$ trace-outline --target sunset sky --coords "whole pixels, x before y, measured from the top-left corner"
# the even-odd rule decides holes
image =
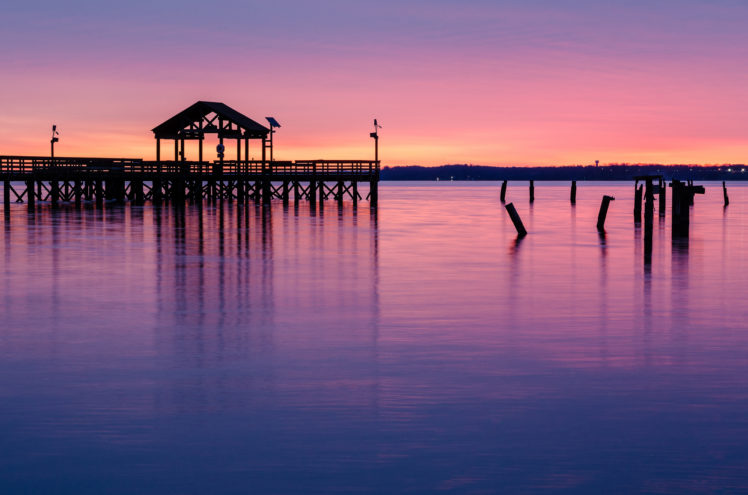
[[[371,122],[376,116],[381,124],[381,157],[384,165],[467,163],[490,165],[543,165],[630,162],[661,163],[747,163],[748,152],[748,1],[679,1],[425,0],[363,2],[350,0],[202,1],[64,1],[46,2],[5,0],[0,17],[0,154],[48,154],[51,123],[61,130],[58,156],[111,156],[155,158],[155,143],[150,129],[197,100],[222,101],[264,124],[264,116],[273,115],[284,125],[276,136],[276,159],[372,158]]]

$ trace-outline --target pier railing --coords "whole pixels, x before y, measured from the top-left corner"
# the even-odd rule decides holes
[[[359,160],[308,160],[286,161],[233,161],[229,160],[208,162],[180,161],[145,161],[141,159],[119,158],[86,158],[64,157],[57,158],[26,156],[0,156],[0,173],[13,176],[41,172],[56,172],[97,173],[106,172],[130,174],[159,174],[238,175],[273,177],[316,176],[351,176],[372,178],[378,177],[379,167],[377,161]]]

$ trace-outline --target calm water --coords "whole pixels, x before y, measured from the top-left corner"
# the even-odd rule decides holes
[[[580,184],[576,208],[568,204],[568,184],[537,184],[535,205],[530,208],[526,185],[510,184],[508,199],[516,204],[530,234],[519,243],[493,183],[382,183],[379,213],[372,215],[366,202],[340,210],[333,201],[315,213],[307,205],[189,207],[185,210],[130,207],[40,209],[30,216],[23,205],[14,205],[0,230],[0,311],[0,493],[204,494],[209,493],[666,493],[748,493],[748,255],[748,186],[730,185],[731,206],[722,208],[721,188],[708,183],[706,196],[696,196],[689,242],[671,242],[670,217],[655,221],[651,263],[645,264],[644,234],[633,225],[633,184]],[[594,230],[601,195],[614,194],[604,240]]]

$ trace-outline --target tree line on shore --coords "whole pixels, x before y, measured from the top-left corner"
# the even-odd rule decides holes
[[[748,180],[748,173],[745,165],[668,165],[646,164],[618,164],[602,166],[537,166],[531,167],[487,166],[455,164],[434,167],[410,166],[383,167],[380,174],[380,180],[427,180],[454,181],[543,180],[629,180],[636,176],[651,175],[662,175],[667,180],[677,179],[682,180],[690,179],[697,180]]]

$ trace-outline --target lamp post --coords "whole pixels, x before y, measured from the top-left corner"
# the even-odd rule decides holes
[[[276,131],[275,129],[282,127],[277,120],[273,117],[265,117],[270,126],[270,143],[269,147],[270,151],[270,161],[273,162],[273,135]]]
[[[56,142],[59,142],[59,138],[57,137],[59,134],[56,129],[56,125],[52,126],[51,148],[51,160],[54,161],[54,146]]]
[[[378,125],[377,119],[374,119],[374,132],[370,133],[370,137],[374,139],[375,143],[375,161],[378,165],[379,164],[378,153],[378,131],[381,127],[382,126]]]

